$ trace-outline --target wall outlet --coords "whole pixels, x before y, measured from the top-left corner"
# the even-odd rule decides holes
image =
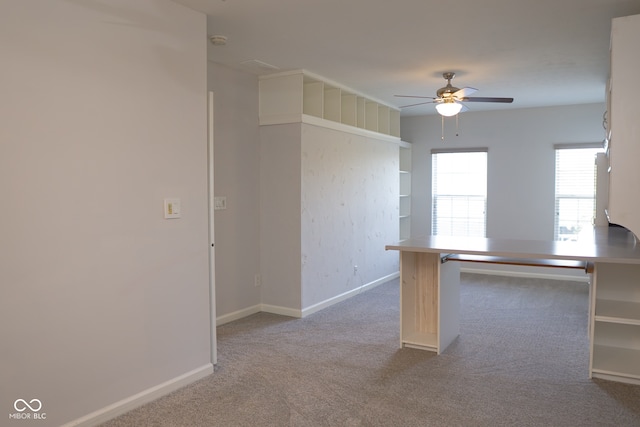
[[[227,208],[227,203],[226,196],[217,196],[215,197],[214,198],[214,210],[226,210]]]
[[[254,279],[254,286],[257,287],[261,286],[261,275],[259,274],[255,274]]]

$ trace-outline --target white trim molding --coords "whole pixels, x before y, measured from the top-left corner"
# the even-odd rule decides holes
[[[247,317],[256,313],[263,311],[261,303],[256,305],[232,312],[218,317],[216,322],[217,326],[220,326],[242,318]]]
[[[168,394],[198,380],[213,374],[214,368],[212,364],[208,364],[150,388],[93,412],[75,420],[65,424],[61,427],[82,427],[95,426],[105,422],[134,409]]]
[[[401,273],[396,272],[373,281],[351,290],[306,308],[302,309],[301,317],[306,317],[306,316],[321,310],[339,302],[343,301],[355,295],[375,287],[399,277]]]
[[[265,304],[259,304],[221,316],[217,318],[217,327],[233,321],[261,312],[265,312],[285,316],[296,318],[302,318],[356,295],[360,293],[397,278],[400,276],[400,272],[395,272],[336,296],[306,308],[301,309]]]

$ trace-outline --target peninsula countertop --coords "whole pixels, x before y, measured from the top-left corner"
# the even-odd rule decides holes
[[[430,236],[408,239],[393,245],[384,246],[386,250],[391,250],[448,254],[449,253],[521,258],[571,260],[576,260],[592,262],[608,262],[622,264],[640,264],[640,245],[633,233],[621,227],[595,227],[594,232],[587,235],[581,235],[578,241],[529,240],[440,236]]]

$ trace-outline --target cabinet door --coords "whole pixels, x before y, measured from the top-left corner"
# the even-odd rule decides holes
[[[640,66],[640,58],[637,54],[637,43],[640,38],[640,15],[612,19],[611,48],[610,117],[611,135],[609,145],[610,176],[608,210],[609,221],[626,227],[636,235],[640,237],[640,187],[635,184],[640,183],[640,120],[640,104],[636,101],[640,96],[640,87],[637,83],[637,71]]]

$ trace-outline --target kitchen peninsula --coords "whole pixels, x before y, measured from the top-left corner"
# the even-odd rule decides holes
[[[442,353],[459,334],[460,305],[459,300],[460,262],[483,262],[583,269],[590,279],[590,310],[589,314],[590,358],[589,377],[597,377],[616,381],[640,384],[640,245],[633,233],[621,227],[596,227],[593,235],[576,242],[430,236],[405,240],[394,245],[387,245],[386,250],[400,250],[401,294],[400,310],[401,346],[417,348]]]

